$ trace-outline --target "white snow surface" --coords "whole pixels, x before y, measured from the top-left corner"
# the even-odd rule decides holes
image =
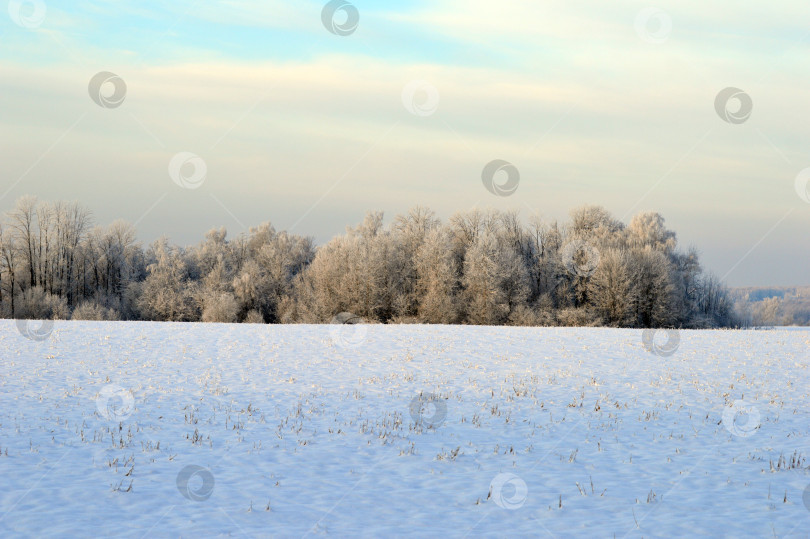
[[[396,325],[252,325],[110,322],[56,322],[51,335],[42,342],[23,337],[14,321],[1,321],[0,338],[0,536],[121,537],[491,536],[610,537],[807,537],[810,526],[810,462],[810,330],[678,331],[678,349],[668,357],[644,349],[641,330]]]

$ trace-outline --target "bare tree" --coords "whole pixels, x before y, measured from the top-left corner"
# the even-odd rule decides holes
[[[17,277],[19,262],[19,248],[15,241],[14,237],[8,233],[0,222],[0,307],[7,297],[10,304],[10,309],[9,313],[12,318],[16,316],[15,300],[17,285]]]
[[[36,266],[34,256],[36,245],[35,233],[36,221],[36,207],[38,203],[36,197],[26,196],[17,200],[15,207],[8,215],[10,227],[14,232],[15,238],[22,247],[22,251],[27,264],[31,287],[36,286]]]

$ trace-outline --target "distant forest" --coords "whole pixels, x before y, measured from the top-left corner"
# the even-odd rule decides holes
[[[473,210],[457,213],[443,224],[430,209],[417,207],[384,225],[382,213],[370,212],[361,223],[319,247],[309,238],[275,230],[268,222],[229,240],[225,228],[210,230],[198,245],[183,248],[162,237],[143,248],[132,225],[119,220],[107,226],[95,226],[89,211],[77,203],[47,202],[24,196],[3,217],[0,226],[0,311],[5,318],[184,321],[271,323],[325,323],[346,311],[367,322],[398,323],[708,328],[744,325],[752,321],[738,314],[728,289],[701,268],[696,250],[679,251],[674,233],[658,213],[639,213],[626,225],[598,206],[576,208],[565,223],[533,218],[524,223],[515,212]]]
[[[737,288],[731,289],[731,294],[735,302],[735,308],[743,324],[747,326],[788,326],[792,325],[805,326],[810,325],[810,286],[803,287],[759,287]]]

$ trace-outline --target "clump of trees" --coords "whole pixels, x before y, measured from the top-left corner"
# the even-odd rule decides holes
[[[75,203],[48,203],[24,196],[0,222],[0,311],[3,317],[96,320],[146,320],[262,323],[329,322],[337,313],[350,312],[369,321],[385,323],[421,323],[511,325],[604,325],[620,327],[715,327],[740,325],[727,290],[716,278],[702,270],[695,250],[678,251],[676,237],[658,213],[640,213],[627,226],[596,205],[573,209],[567,222],[544,221],[536,216],[524,224],[515,212],[476,209],[455,214],[444,224],[427,208],[417,207],[384,225],[382,213],[370,212],[360,224],[316,249],[312,239],[275,230],[268,222],[230,240],[224,228],[209,231],[200,244],[182,249],[162,237],[144,249],[131,225],[118,221],[106,227],[95,226],[88,211]]]
[[[731,290],[731,295],[735,300],[735,310],[745,326],[760,327],[783,326],[810,326],[810,287],[783,287],[781,288],[740,288]]]

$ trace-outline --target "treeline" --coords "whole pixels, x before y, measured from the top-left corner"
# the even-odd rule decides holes
[[[739,288],[730,290],[731,297],[735,300],[735,312],[745,326],[810,326],[810,287],[788,287],[766,288],[752,287],[754,288]]]
[[[599,206],[576,208],[564,224],[534,217],[524,224],[515,212],[472,210],[455,214],[444,224],[428,209],[417,207],[384,226],[382,213],[369,213],[361,224],[317,248],[312,239],[275,230],[268,222],[230,241],[224,228],[209,231],[198,245],[181,249],[163,237],[144,249],[130,224],[118,221],[106,227],[94,226],[89,212],[76,203],[47,203],[25,196],[4,216],[0,225],[0,311],[4,317],[109,320],[144,320],[270,323],[329,323],[338,313],[349,312],[370,322],[511,325],[604,325],[626,327],[714,327],[738,325],[727,290],[718,280],[701,269],[696,251],[678,251],[675,233],[665,227],[664,219],[656,213],[641,213],[625,225]]]

